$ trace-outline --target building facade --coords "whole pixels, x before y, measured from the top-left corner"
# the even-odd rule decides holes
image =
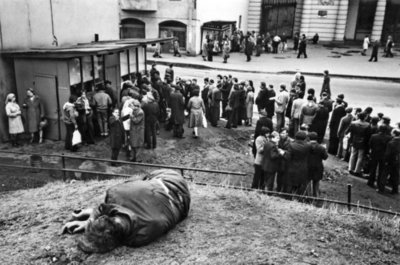
[[[234,29],[239,29],[246,30],[248,0],[221,0],[217,1],[205,0],[149,0],[145,1],[137,0],[120,0],[120,38],[127,38],[144,37],[148,38],[169,37],[177,37],[181,49],[189,55],[195,55],[200,52],[202,40],[207,34],[213,38],[220,38],[220,36],[225,34],[230,35]],[[162,52],[170,52],[172,49],[172,43],[163,43]]]
[[[249,0],[247,26],[249,31],[282,35],[283,31],[288,36],[293,36],[295,32],[311,37],[318,32],[321,41],[360,41],[368,34],[372,39],[384,41],[390,34],[396,43],[400,41],[400,0]]]

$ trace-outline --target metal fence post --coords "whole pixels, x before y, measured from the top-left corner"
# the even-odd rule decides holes
[[[350,212],[351,208],[351,193],[352,185],[350,184],[347,185],[348,189],[348,209]]]
[[[66,172],[64,171],[65,167],[65,160],[64,153],[62,153],[61,156],[62,162],[63,176],[63,181],[67,180],[66,179]]]

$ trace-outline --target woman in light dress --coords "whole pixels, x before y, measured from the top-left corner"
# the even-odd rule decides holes
[[[21,114],[21,110],[19,106],[16,101],[16,97],[15,94],[11,93],[7,95],[5,105],[6,115],[8,116],[9,124],[9,132],[11,140],[12,146],[17,146],[19,145],[17,135],[24,132],[24,128],[22,123]]]
[[[247,126],[252,126],[253,111],[254,101],[255,103],[254,96],[254,90],[253,83],[250,79],[249,81],[246,81],[246,102],[245,100],[246,108],[246,122],[245,122]]]

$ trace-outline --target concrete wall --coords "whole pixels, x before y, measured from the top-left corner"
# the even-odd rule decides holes
[[[259,32],[260,30],[261,16],[262,10],[261,6],[262,4],[262,0],[249,0],[248,2],[248,6],[247,25],[247,30],[243,32],[245,33],[248,31],[252,31]]]
[[[356,24],[357,26],[358,11],[359,1],[361,0],[351,0],[353,1],[349,1],[349,6],[347,20],[345,38],[348,39],[352,40],[355,38]]]
[[[47,48],[56,46],[53,37],[53,31],[59,46],[74,44],[81,42],[86,42],[93,41],[95,33],[99,34],[101,40],[119,38],[119,9],[118,0],[101,0],[101,2],[93,0],[0,0],[0,50],[23,49],[37,47]],[[6,59],[0,56],[0,140],[8,140],[7,119],[4,112],[4,99],[7,93],[16,91],[14,72],[14,66],[12,60]],[[52,13],[50,2],[52,5]]]

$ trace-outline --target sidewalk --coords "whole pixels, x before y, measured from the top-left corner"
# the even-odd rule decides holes
[[[259,57],[252,56],[252,60],[246,63],[246,56],[242,53],[231,53],[227,64],[222,63],[222,57],[219,55],[213,57],[213,62],[204,61],[200,55],[194,57],[185,56],[182,52],[182,57],[175,57],[171,54],[162,54],[162,58],[153,58],[150,52],[147,55],[149,65],[154,62],[165,65],[172,63],[178,67],[184,67],[200,69],[228,70],[233,71],[274,74],[294,74],[298,71],[304,74],[322,76],[323,70],[329,70],[331,77],[373,79],[400,82],[400,49],[394,49],[394,58],[387,58],[383,57],[383,48],[380,48],[378,62],[369,62],[372,48],[370,48],[365,57],[360,54],[361,48],[357,46],[321,44],[316,45],[308,44],[307,49],[308,59],[300,58],[299,60],[293,50],[289,49],[285,53],[273,54],[268,54],[264,53]],[[288,47],[293,47],[290,43]]]

